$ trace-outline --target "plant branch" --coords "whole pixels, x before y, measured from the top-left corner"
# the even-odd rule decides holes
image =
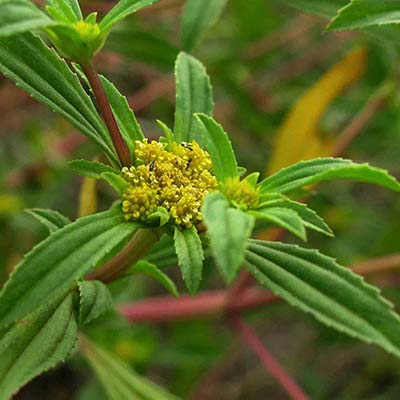
[[[258,357],[266,369],[272,376],[276,380],[292,399],[297,400],[308,400],[309,398],[305,393],[283,369],[274,357],[269,352],[253,330],[245,322],[239,315],[234,314],[230,316],[230,321],[234,330],[240,335],[244,343],[253,350],[253,351]]]
[[[82,65],[82,68],[90,84],[97,102],[98,107],[101,115],[110,133],[114,147],[117,153],[122,166],[127,166],[131,165],[131,159],[129,150],[121,134],[103,87],[98,75],[92,63],[86,65]]]
[[[178,298],[164,296],[148,299],[131,304],[123,305],[119,307],[119,312],[131,322],[139,322],[162,323],[171,321],[202,318],[224,314],[229,292],[224,290],[201,293],[194,297],[187,295],[183,295]],[[252,309],[276,302],[280,300],[280,298],[262,289],[251,288],[245,291],[230,306],[231,311],[243,311],[247,309]]]
[[[351,268],[354,272],[363,275],[374,273],[382,272],[388,270],[398,268],[400,267],[400,253],[393,254],[365,261],[354,264]]]
[[[87,275],[85,279],[92,280],[97,280],[108,283],[114,280],[144,256],[147,252],[159,239],[159,237],[155,231],[151,229],[139,229],[134,235],[130,242],[125,246],[121,252],[97,269]]]

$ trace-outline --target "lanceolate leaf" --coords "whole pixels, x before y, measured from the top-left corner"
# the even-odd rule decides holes
[[[232,282],[243,262],[248,239],[251,233],[254,223],[255,218],[237,209],[229,207],[229,203],[227,199],[219,193],[211,193],[205,199],[202,209],[202,213],[207,230],[207,233],[210,239],[210,247],[213,257],[223,276],[228,283]]]
[[[146,379],[142,377],[135,372],[127,365],[116,358],[110,353],[100,348],[93,343],[88,341],[86,338],[82,338],[81,346],[83,353],[89,362],[100,382],[111,400],[178,400],[178,398]]]
[[[393,24],[400,23],[400,4],[399,0],[352,0],[349,4],[339,10],[338,15],[334,18],[329,26],[329,30],[344,30],[361,28],[374,25]]]
[[[75,12],[81,11],[78,4],[73,1],[65,0],[46,0],[48,5],[46,9],[49,14],[53,16],[54,19],[67,23],[75,23],[82,19],[82,13],[79,17]],[[75,8],[75,11],[72,7],[73,4]]]
[[[82,325],[89,323],[113,307],[113,302],[111,294],[107,286],[103,283],[99,281],[82,281],[78,283],[79,295],[79,324]]]
[[[114,7],[103,19],[100,24],[100,27],[103,32],[108,33],[112,28],[116,24],[122,20],[130,14],[134,13],[145,7],[149,6],[159,1],[160,0],[120,0]]]
[[[337,10],[348,2],[347,0],[280,0],[283,2],[304,12],[310,13],[316,15],[320,17],[328,18],[332,18],[335,14]]]
[[[42,305],[38,310],[19,321],[0,334],[0,398],[5,400],[10,398],[20,387],[36,376],[62,362],[71,352],[76,342],[77,326],[73,301],[73,295],[69,294],[46,305]]]
[[[136,274],[144,274],[149,276],[155,279],[159,282],[174,296],[178,296],[178,292],[174,282],[164,273],[153,264],[145,260],[141,260],[135,264],[131,269],[127,271],[127,275]]]
[[[57,25],[58,23],[54,21],[41,11],[31,2],[22,0],[11,0],[9,1],[0,1],[0,37],[14,35],[22,32],[26,32],[32,30],[41,29],[50,26]]]
[[[175,66],[176,92],[176,103],[174,132],[177,142],[196,140],[201,142],[201,137],[199,134],[199,127],[195,120],[194,113],[202,113],[211,116],[213,111],[212,89],[209,78],[203,65],[195,58],[181,51],[177,58]]]
[[[368,183],[373,183],[396,191],[400,191],[400,184],[384,170],[372,167],[367,164],[356,164],[351,161],[337,158],[318,158],[313,160],[300,162],[283,169],[272,175],[260,183],[260,189],[261,195],[271,192],[287,193],[322,181],[336,179],[350,179]]]
[[[111,185],[120,197],[121,197],[124,191],[129,185],[121,176],[113,172],[105,172],[100,176]]]
[[[332,231],[328,225],[324,221],[315,211],[307,207],[305,204],[289,200],[277,200],[270,203],[269,207],[278,207],[289,208],[293,210],[300,216],[303,221],[304,225],[308,228],[330,236],[334,236]]]
[[[218,20],[228,0],[187,0],[185,6],[182,19],[181,32],[183,49],[189,52],[197,45],[206,33]]]
[[[134,158],[135,143],[136,139],[140,141],[144,139],[143,133],[132,110],[129,105],[126,97],[122,95],[114,85],[104,77],[100,76],[101,80],[108,99],[123,137],[130,151],[132,158]]]
[[[27,212],[36,218],[44,225],[48,228],[50,233],[54,232],[59,229],[72,222],[68,218],[59,213],[59,212],[47,209],[28,209]]]
[[[65,118],[78,129],[98,144],[112,161],[118,164],[108,132],[89,96],[85,92],[75,74],[71,72],[66,63],[52,50],[47,47],[41,39],[30,33],[25,33],[6,38],[0,38],[0,71],[39,101],[45,104]]]
[[[246,257],[245,266],[259,281],[291,304],[313,315],[321,322],[340,331],[368,342],[376,344],[400,357],[400,319],[393,311],[390,304],[380,296],[378,289],[365,283],[362,278],[336,263],[333,259],[323,255],[315,250],[304,249],[293,245],[279,243],[250,240]]]
[[[155,264],[158,268],[162,268],[170,266],[177,265],[178,263],[175,250],[174,241],[169,235],[166,234],[162,236],[159,242],[152,247],[149,252],[144,258],[149,262]]]
[[[91,161],[80,159],[82,160],[74,160],[69,162],[68,165],[77,173],[82,176],[97,179],[102,179],[101,175],[105,172],[115,173],[116,171],[111,167],[102,163],[95,161]]]
[[[212,160],[213,168],[213,172],[219,181],[225,181],[226,179],[238,176],[238,168],[235,155],[230,141],[228,136],[221,126],[213,118],[203,114],[196,114],[197,121],[200,124],[202,137],[206,148],[209,153]]]
[[[55,232],[33,249],[18,266],[0,293],[0,326],[6,326],[25,316],[40,306],[69,290],[75,281],[79,279],[86,273],[97,265],[111,251],[128,238],[139,228],[139,223],[125,222],[119,207],[114,207],[108,211],[82,218]]]
[[[298,213],[292,210],[287,208],[277,207],[272,207],[268,208],[260,209],[249,212],[257,219],[269,222],[284,228],[291,232],[302,240],[306,241],[306,233],[305,226],[301,218]]]
[[[189,291],[192,295],[196,293],[198,289],[202,276],[202,272],[204,256],[202,245],[200,238],[195,227],[181,230],[177,227],[175,227],[174,238],[176,254],[178,258],[178,262],[182,272],[183,278]]]

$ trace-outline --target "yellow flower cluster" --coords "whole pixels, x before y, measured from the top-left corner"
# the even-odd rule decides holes
[[[207,193],[217,189],[218,184],[216,179],[211,173],[212,164],[209,155],[194,141],[190,143],[173,143],[168,146],[168,151],[165,144],[154,141],[149,142],[146,138],[144,141],[137,141],[135,151],[137,165],[122,169],[122,177],[130,184],[123,194],[122,208],[127,220],[145,220],[160,207],[164,207],[168,212],[173,222],[178,225],[188,227],[201,222],[201,207],[203,199]]]
[[[257,207],[259,202],[259,189],[251,185],[248,181],[244,180],[240,181],[239,176],[234,178],[229,178],[225,181],[224,186],[224,192],[228,199],[244,210],[253,209]]]

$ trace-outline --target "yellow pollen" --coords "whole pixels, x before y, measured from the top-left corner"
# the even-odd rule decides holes
[[[173,223],[183,227],[190,227],[202,221],[200,209],[203,199],[209,192],[217,189],[217,180],[211,173],[212,164],[209,155],[195,141],[188,143],[171,143],[168,152],[162,143],[145,139],[136,143],[135,154],[137,162],[136,166],[122,168],[122,176],[130,185],[123,194],[122,208],[127,220],[145,220],[160,207],[164,207],[168,212]]]

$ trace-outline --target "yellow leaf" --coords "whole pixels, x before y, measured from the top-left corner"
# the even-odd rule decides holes
[[[330,155],[333,148],[334,141],[321,138],[318,127],[320,121],[330,103],[361,76],[365,68],[366,60],[366,47],[357,47],[335,65],[299,99],[290,112],[276,136],[275,148],[268,167],[268,174],[272,174],[282,168],[290,165],[299,161]]]
[[[82,182],[79,199],[79,205],[78,218],[93,214],[97,211],[97,196],[96,183],[96,179],[85,177]]]

